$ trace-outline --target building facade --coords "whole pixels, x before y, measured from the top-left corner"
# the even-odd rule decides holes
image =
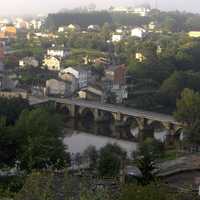
[[[43,66],[47,67],[48,70],[55,71],[60,71],[61,67],[61,62],[59,58],[53,57],[45,57],[43,61]]]
[[[121,85],[125,84],[125,81],[127,80],[125,80],[127,69],[125,65],[120,65],[118,66],[112,66],[108,67],[105,71],[105,76],[107,80],[111,81],[113,85]]]
[[[138,27],[131,30],[131,36],[134,37],[143,38],[146,34],[146,30],[144,28]]]
[[[28,67],[38,67],[39,66],[39,62],[33,57],[26,57],[20,60],[19,61],[19,67],[23,68]]]
[[[47,55],[50,56],[54,56],[62,58],[67,56],[67,51],[65,49],[57,48],[51,48],[47,49]]]
[[[57,96],[58,95],[65,95],[66,93],[67,88],[66,87],[66,83],[64,81],[60,81],[55,79],[50,79],[46,81],[46,94],[49,95]]]
[[[82,88],[87,86],[88,85],[88,81],[91,77],[91,71],[87,69],[83,69],[86,67],[81,67],[82,66],[78,67],[69,67],[61,71],[63,72],[61,73],[72,74],[78,81],[79,88]]]

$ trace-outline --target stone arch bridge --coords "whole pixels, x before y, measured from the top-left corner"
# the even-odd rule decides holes
[[[130,125],[137,130],[141,131],[148,127],[153,127],[156,132],[160,132],[164,131],[168,133],[169,136],[173,136],[181,133],[183,126],[172,117],[173,116],[158,113],[135,109],[127,107],[96,102],[92,101],[80,100],[69,98],[64,98],[42,97],[44,98],[29,97],[29,101],[30,105],[34,105],[41,104],[49,102],[53,102],[57,105],[61,106],[66,109],[71,117],[75,117],[82,114],[87,111],[93,114],[94,120],[99,120],[105,113],[110,115],[114,123],[115,122],[125,122]]]

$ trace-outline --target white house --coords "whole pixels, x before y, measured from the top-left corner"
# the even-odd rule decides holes
[[[33,57],[26,57],[20,60],[19,61],[19,67],[23,68],[28,67],[38,67],[39,66],[39,62]]]
[[[188,33],[189,37],[198,38],[200,37],[200,31],[191,31]]]
[[[29,23],[21,18],[16,18],[14,24],[17,29],[28,29],[29,27]]]
[[[115,6],[117,7],[113,7],[109,9],[113,12],[117,12],[128,13],[129,9],[127,7],[121,6]]]
[[[133,13],[136,14],[137,14],[144,17],[147,16],[150,11],[151,11],[149,7],[142,6],[140,7],[136,7],[133,9]]]
[[[123,35],[119,34],[113,34],[112,37],[112,42],[119,42],[125,37]]]
[[[100,26],[98,25],[89,25],[87,29],[90,31],[99,31],[100,30]]]
[[[38,20],[33,20],[30,22],[30,26],[34,27],[33,28],[33,29],[38,30],[40,29],[42,25],[42,21]]]
[[[48,70],[55,71],[60,71],[61,66],[61,62],[59,58],[53,57],[48,57],[50,56],[46,57],[45,57],[43,61],[43,66],[47,67]]]
[[[67,27],[63,26],[58,28],[58,32],[65,32],[67,29]]]
[[[33,34],[37,37],[48,38],[50,36],[46,33],[37,32]]]
[[[139,15],[143,17],[148,15],[148,14],[151,10],[149,6],[139,6],[132,8],[134,7],[126,7],[120,6],[118,7],[112,7],[111,6],[110,11],[114,12],[129,13],[135,14]]]
[[[47,55],[50,56],[56,56],[62,58],[67,56],[68,54],[67,50],[63,48],[59,48],[53,47],[48,49],[47,50]]]
[[[145,29],[140,27],[137,27],[131,30],[131,36],[133,37],[137,37],[141,38],[144,37],[145,33],[146,35],[146,30]]]
[[[138,60],[138,62],[142,62],[146,59],[144,55],[142,53],[138,52],[136,52],[135,57],[136,60]]]
[[[150,22],[148,26],[149,30],[151,30],[151,31],[155,29],[156,28],[156,24],[153,20],[152,22]]]
[[[78,81],[79,88],[82,88],[87,86],[88,84],[88,80],[90,79],[91,75],[91,71],[83,68],[86,68],[84,67],[78,66],[76,67],[69,67],[65,69],[64,68],[61,72],[63,75],[64,73],[68,74],[72,74]]]
[[[123,34],[124,32],[125,31],[121,28],[119,28],[114,31],[119,34]]]
[[[162,53],[162,49],[160,45],[158,45],[157,48],[156,52],[157,54],[161,54]]]
[[[67,26],[67,29],[72,30],[70,31],[80,30],[80,26],[78,25],[71,24]]]

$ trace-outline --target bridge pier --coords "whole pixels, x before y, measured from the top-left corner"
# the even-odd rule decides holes
[[[97,121],[99,120],[100,115],[100,111],[98,109],[94,109],[93,113],[94,115],[94,120]]]
[[[115,123],[112,125],[111,124],[112,136],[115,138],[120,139],[120,134],[118,130],[117,122],[113,122]]]
[[[149,137],[149,134],[148,127],[149,129],[148,120],[144,118],[136,118],[137,124],[138,124],[139,132],[138,137],[139,141],[143,141],[146,137]]]
[[[122,120],[122,116],[120,112],[116,112],[118,113],[112,113],[113,116],[115,121],[121,121]]]
[[[66,107],[68,107],[70,114],[70,116],[74,118],[75,116],[76,118],[76,106],[74,105],[69,105]]]

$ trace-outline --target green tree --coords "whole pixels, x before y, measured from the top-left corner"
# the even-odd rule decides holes
[[[180,71],[176,71],[168,78],[164,81],[160,88],[160,93],[162,98],[163,96],[163,103],[169,105],[169,102],[171,106],[175,107],[177,97],[178,98],[180,98],[181,92],[186,88],[195,89],[193,90],[197,91],[200,89],[199,84],[200,84],[199,77],[200,77],[199,73]]]
[[[9,99],[5,98],[0,98],[0,116],[4,116],[6,119],[6,124],[11,125],[9,124],[14,124],[15,122],[18,118],[21,113],[24,109],[28,109],[29,108],[28,101],[21,98],[13,98]]]
[[[0,166],[8,165],[9,166],[14,166],[16,159],[16,150],[17,146],[16,141],[16,137],[14,133],[15,132],[12,132],[10,127],[6,126],[6,118],[4,117],[0,117]]]
[[[21,163],[21,168],[29,170],[36,169],[45,168],[49,166],[60,167],[64,165],[65,155],[66,157],[65,151],[65,147],[62,142],[62,136],[63,138],[62,129],[62,125],[61,120],[59,116],[55,114],[51,114],[45,109],[40,108],[30,111],[26,110],[22,113],[13,130],[17,136],[17,144],[18,146],[17,151],[17,155],[18,159]]]
[[[88,159],[90,164],[90,168],[94,169],[95,167],[96,169],[98,157],[98,153],[95,146],[89,146],[84,152],[84,156]]]
[[[118,176],[124,160],[126,159],[126,152],[123,151],[120,147],[115,144],[114,145],[110,144],[107,144],[106,146],[100,149],[98,167],[98,171],[101,176],[113,177]]]
[[[80,200],[110,200],[108,192],[104,189],[99,189],[94,191],[90,191],[90,189],[86,188],[88,189],[82,189],[80,197]]]
[[[189,144],[189,147],[192,147],[194,151],[199,149],[200,141],[200,94],[196,92],[196,94],[193,90],[187,89],[186,89],[182,92],[181,97],[178,101],[177,99],[177,109],[174,115],[177,120],[186,125],[184,129],[185,134],[186,136],[185,140],[186,144]]]
[[[120,197],[120,200],[176,200],[176,194],[171,193],[170,190],[165,187],[158,184],[151,184],[146,186],[130,185],[125,185],[125,186],[122,191],[122,193]]]
[[[194,90],[188,89],[184,89],[182,93],[181,94],[181,98],[177,100],[177,108],[175,114],[174,112],[174,117],[179,121],[186,124],[190,127],[192,127],[196,122],[200,120],[200,94],[197,92],[192,91]]]
[[[22,188],[16,195],[14,199],[17,200],[22,200],[20,199],[27,200],[54,200],[54,191],[52,191],[53,179],[53,173],[49,172],[44,173],[36,172],[32,172],[26,179],[26,180]]]
[[[136,159],[136,164],[142,174],[142,178],[138,178],[139,183],[140,183],[143,185],[147,185],[156,180],[155,172],[154,171],[156,168],[156,162],[161,156],[163,152],[164,154],[164,148],[162,144],[158,143],[154,140],[150,139],[146,139],[144,142],[140,143],[139,147],[139,151],[137,156]]]
[[[186,132],[188,142],[187,140],[187,142],[192,145],[193,149],[197,148],[196,149],[198,152],[198,147],[200,144],[200,120],[197,120],[191,127],[187,128],[185,132]]]
[[[140,143],[140,145],[139,150],[141,155],[145,155],[150,154],[156,159],[157,159],[161,158],[164,154],[165,148],[164,149],[164,144],[161,142],[155,139],[149,138],[146,139],[146,140]]]
[[[12,126],[18,118],[22,111],[24,109],[29,107],[27,101],[20,98],[14,98],[10,99],[4,98],[0,98],[0,166],[8,165],[9,166],[13,167],[17,158],[17,134],[13,131],[12,130]]]
[[[15,55],[11,54],[13,55],[8,55],[4,58],[3,62],[6,68],[11,69],[13,69],[11,70],[15,69],[18,65],[19,58]]]

